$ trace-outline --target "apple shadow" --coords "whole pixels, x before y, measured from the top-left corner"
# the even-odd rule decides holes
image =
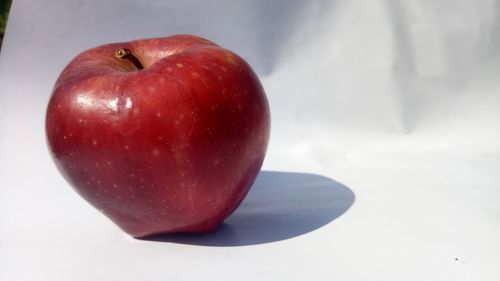
[[[295,237],[305,234],[328,224],[346,212],[354,203],[355,195],[349,188],[334,180],[323,176],[307,173],[278,172],[274,171],[261,171],[250,192],[236,211],[218,228],[212,232],[205,234],[167,234],[151,236],[140,240],[168,242],[206,246],[240,246],[261,244],[278,241]]]

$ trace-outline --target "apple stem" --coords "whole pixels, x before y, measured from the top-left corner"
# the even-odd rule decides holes
[[[140,70],[144,68],[140,61],[133,55],[129,49],[121,48],[117,48],[115,51],[115,57],[121,59],[126,59],[133,63],[136,67]]]

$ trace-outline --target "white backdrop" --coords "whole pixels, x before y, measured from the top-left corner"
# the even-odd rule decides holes
[[[14,0],[0,57],[0,280],[386,280],[498,280],[500,276],[500,72],[500,3],[494,0],[476,1],[472,0],[278,1],[68,0]],[[272,116],[272,137],[263,172],[242,207],[215,233],[202,237],[174,236],[154,241],[131,240],[108,220],[82,200],[64,181],[49,158],[44,137],[44,113],[53,83],[70,59],[85,49],[106,43],[151,37],[172,35],[178,33],[198,34],[234,51],[247,60],[259,74],[269,98]]]

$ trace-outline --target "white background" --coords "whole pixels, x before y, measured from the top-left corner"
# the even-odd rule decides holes
[[[0,59],[0,280],[389,280],[500,280],[500,2],[492,0],[379,1],[244,1],[28,0],[14,0]],[[49,157],[44,138],[44,113],[53,83],[70,59],[85,49],[106,43],[169,35],[177,33],[192,33],[208,38],[238,53],[252,65],[261,78],[269,98],[272,114],[272,136],[264,170],[246,201],[218,232],[202,237],[175,236],[155,241],[140,241],[129,238],[107,219],[84,202],[62,179]]]

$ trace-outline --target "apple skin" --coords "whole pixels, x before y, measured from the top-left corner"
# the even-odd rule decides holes
[[[87,50],[73,59],[61,73],[54,87],[46,113],[46,136],[49,149],[58,169],[69,183],[83,198],[113,221],[126,232],[137,238],[158,234],[182,232],[203,233],[214,229],[237,208],[249,190],[262,166],[270,134],[270,112],[264,90],[257,76],[248,64],[236,54],[200,37],[189,35],[176,35],[169,37],[148,39],[105,45]],[[144,65],[141,71],[129,60],[117,58],[113,55],[118,47],[127,49]]]

